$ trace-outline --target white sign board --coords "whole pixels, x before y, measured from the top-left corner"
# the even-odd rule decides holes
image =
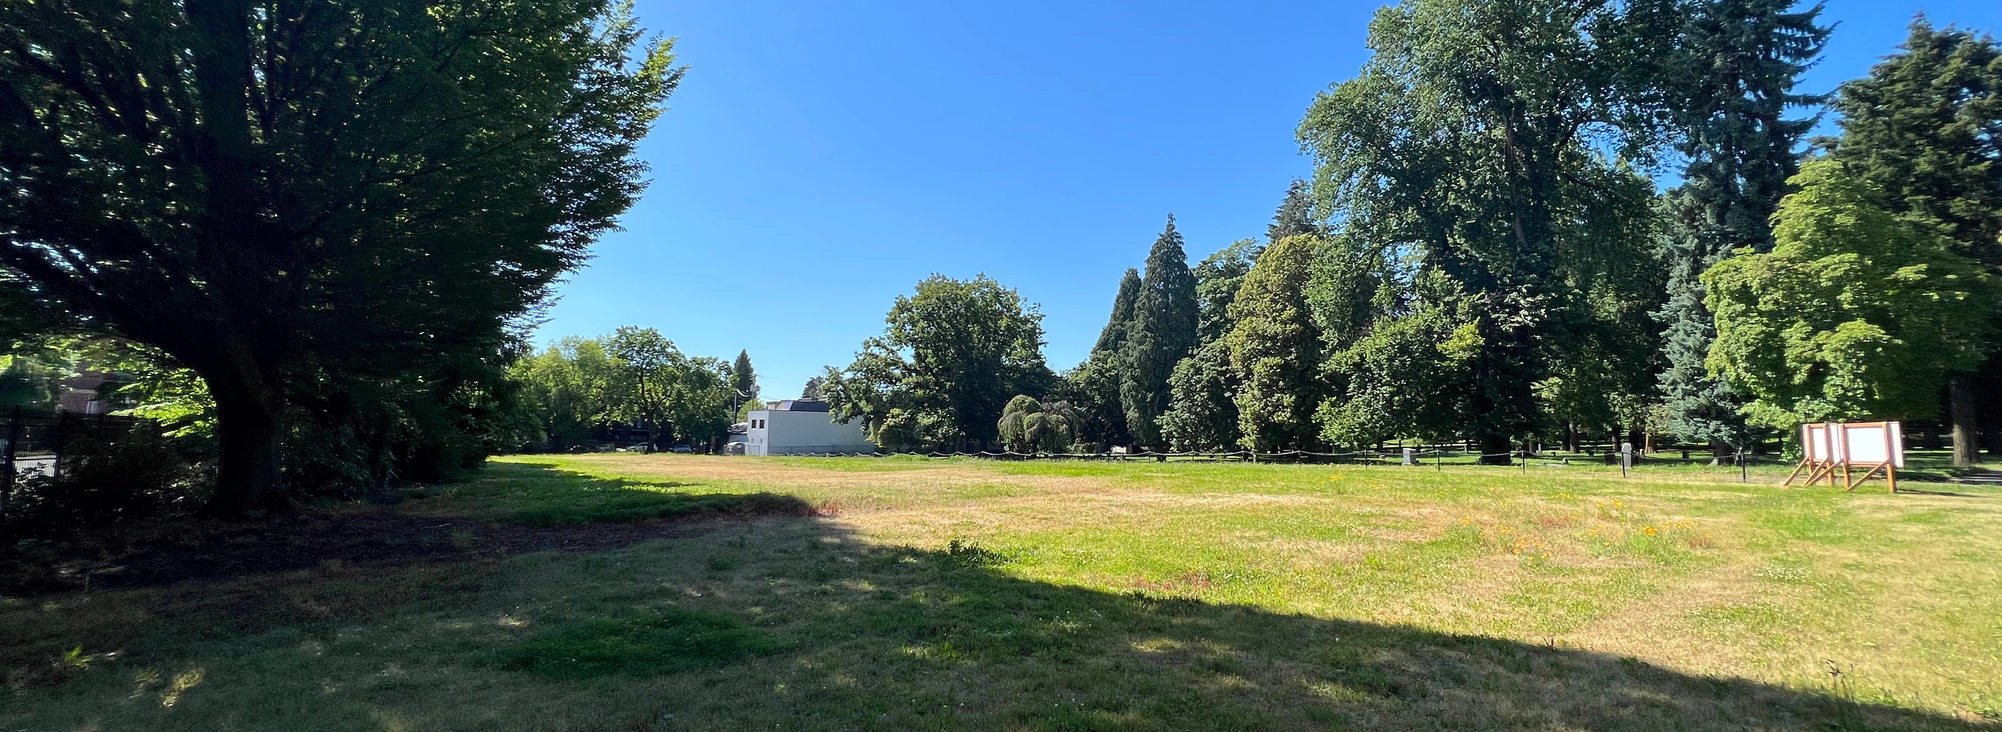
[[[1905,466],[1900,422],[1871,422],[1867,423],[1808,423],[1801,426],[1802,443],[1806,459],[1815,463],[1839,465],[1889,465],[1900,468]]]
[[[1895,421],[1858,423],[1808,423],[1801,426],[1800,437],[1804,455],[1802,461],[1782,485],[1789,485],[1805,470],[1808,486],[1824,480],[1835,486],[1838,468],[1844,483],[1852,492],[1858,482],[1865,481],[1882,471],[1890,485],[1892,493],[1896,493],[1896,470],[1904,466],[1901,424]],[[1850,473],[1851,466],[1866,469],[1859,480]]]

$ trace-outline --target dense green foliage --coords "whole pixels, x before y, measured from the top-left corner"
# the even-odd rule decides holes
[[[483,416],[503,394],[510,322],[533,311],[559,274],[583,262],[586,248],[631,205],[643,186],[643,166],[632,154],[679,78],[667,44],[644,42],[626,7],[604,0],[501,2],[409,12],[393,4],[359,1],[287,4],[192,0],[184,3],[11,2],[0,6],[0,176],[11,188],[0,200],[0,276],[8,290],[66,311],[76,327],[145,344],[199,375],[216,407],[219,449],[213,508],[229,515],[289,503],[288,486],[311,490],[343,476],[370,482],[397,478],[385,466],[433,456],[444,468],[479,459]]]
[[[1069,404],[1060,401],[1045,403],[1024,395],[1018,395],[1009,401],[997,423],[998,436],[1003,446],[1012,451],[1031,454],[1040,452],[1051,453],[1070,451],[1077,434],[1077,416]]]
[[[1126,417],[1126,426],[1136,444],[1143,447],[1163,446],[1159,420],[1169,407],[1170,393],[1168,381],[1177,363],[1193,350],[1197,342],[1198,309],[1195,278],[1188,265],[1181,234],[1176,230],[1172,214],[1147,257],[1142,282],[1118,362],[1120,402]]]
[[[1471,395],[1464,425],[1487,453],[1500,452],[1536,431],[1540,421],[1534,388],[1568,356],[1565,339],[1545,337],[1553,329],[1571,329],[1594,317],[1576,282],[1594,266],[1594,250],[1607,234],[1631,229],[1630,219],[1646,215],[1646,201],[1620,195],[1647,185],[1610,155],[1645,158],[1658,135],[1645,73],[1664,50],[1659,7],[1549,1],[1512,3],[1417,0],[1381,10],[1370,28],[1374,55],[1358,76],[1317,97],[1299,131],[1317,159],[1317,192],[1332,210],[1344,212],[1342,235],[1374,249],[1413,249],[1420,270],[1444,273],[1456,286],[1431,290],[1460,299],[1473,320],[1475,354],[1468,364]]]
[[[1178,363],[1170,377],[1170,409],[1161,418],[1163,437],[1171,449],[1181,451],[1238,450],[1239,410],[1236,399],[1241,383],[1237,372],[1232,366],[1229,347],[1223,339],[1206,341],[1191,355]]]
[[[1884,192],[1848,173],[1837,160],[1808,163],[1793,181],[1798,191],[1785,198],[1775,218],[1775,248],[1766,254],[1745,254],[1725,260],[1705,275],[1710,307],[1717,315],[1718,338],[1711,354],[1711,367],[1755,397],[1746,414],[1759,423],[1790,430],[1801,421],[1865,418],[1923,418],[1935,415],[1946,375],[1972,368],[1986,355],[1996,326],[1988,314],[2002,307],[2002,284],[1979,264],[1957,253],[1942,232],[1902,221],[1883,207]]]
[[[731,382],[734,369],[718,358],[687,356],[656,329],[625,326],[599,339],[565,338],[541,353],[524,356],[512,365],[509,377],[518,387],[518,445],[550,451],[565,451],[598,442],[616,428],[635,428],[646,433],[643,449],[651,451],[675,440],[703,449],[721,440],[733,419],[736,392]]]
[[[821,385],[835,417],[845,422],[863,418],[866,431],[879,446],[891,448],[982,446],[998,438],[996,421],[1011,395],[1045,393],[1056,379],[1043,362],[1041,312],[1023,302],[1019,294],[983,275],[967,281],[935,275],[920,282],[912,295],[899,297],[888,314],[885,336],[870,339],[851,365],[843,370],[829,369]]]
[[[1914,23],[1902,51],[1878,64],[1867,77],[1843,84],[1833,104],[1841,114],[1842,135],[1831,143],[1833,155],[1844,163],[1844,170],[1883,191],[1883,205],[1907,224],[1933,229],[1945,237],[1954,252],[1996,271],[2002,270],[2002,48],[1990,37],[1959,29],[1936,30],[1921,18]],[[2002,350],[1992,350],[1985,362],[1950,372],[1947,381],[1957,465],[1974,462],[1977,429],[1987,427],[1992,449],[2002,445]],[[1985,406],[1977,403],[1983,391],[1990,395]],[[1988,316],[2002,321],[2002,312],[1990,312]]]
[[[746,350],[740,350],[730,370],[732,387],[736,398],[744,400],[754,400],[758,397],[759,386],[754,368]]]
[[[1315,433],[1312,418],[1321,391],[1316,376],[1321,341],[1308,307],[1305,288],[1313,258],[1319,247],[1318,240],[1305,234],[1274,241],[1260,256],[1248,274],[1230,313],[1236,325],[1224,339],[1231,367],[1241,382],[1236,398],[1241,445],[1252,450],[1298,449],[1309,446]]]
[[[1120,281],[1109,318],[1093,350],[1119,352],[1124,346],[1142,286],[1142,279],[1138,269],[1128,268]]]
[[[1668,430],[1685,439],[1743,445],[1748,437],[1740,410],[1745,402],[1703,366],[1715,336],[1714,318],[1705,305],[1700,275],[1738,249],[1762,252],[1772,248],[1771,217],[1797,168],[1797,147],[1814,122],[1812,115],[1791,120],[1792,111],[1820,104],[1823,98],[1793,91],[1798,77],[1816,61],[1830,29],[1818,22],[1819,6],[1794,11],[1794,0],[1702,0],[1694,4],[1669,71],[1675,83],[1662,85],[1672,95],[1675,123],[1682,133],[1679,151],[1689,158],[1683,184],[1666,202],[1673,233],[1667,237],[1668,300],[1658,316],[1667,327],[1662,336],[1663,367],[1659,385]]]

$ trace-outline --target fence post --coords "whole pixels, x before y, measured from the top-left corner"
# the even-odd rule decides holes
[[[22,429],[21,407],[15,406],[10,411],[9,422],[4,446],[0,446],[0,452],[4,452],[4,476],[0,476],[0,516],[5,514],[17,476],[15,456]]]
[[[56,423],[52,431],[52,461],[49,473],[50,479],[59,478],[61,474],[65,449],[68,438],[68,430],[69,412],[58,411]]]
[[[1741,472],[1741,482],[1748,482],[1748,467],[1742,447],[1737,452],[1737,458]]]
[[[1529,450],[1529,441],[1526,440],[1522,445],[1522,471],[1525,477],[1528,473],[1530,451]]]

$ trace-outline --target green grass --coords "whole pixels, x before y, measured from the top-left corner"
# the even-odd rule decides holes
[[[1514,468],[1128,463],[1019,463],[910,459],[782,459],[590,455],[508,457],[471,482],[425,488],[395,508],[365,508],[450,534],[463,551],[393,563],[332,559],[312,568],[138,588],[0,599],[0,729],[655,729],[772,727],[818,729],[1294,729],[1298,728],[1957,729],[2002,727],[2002,492],[1936,484],[1932,494],[1885,495],[1876,482],[1854,493],[1775,486],[1785,474],[1677,467],[1621,478],[1617,466]]]
[[[772,651],[775,645],[768,635],[729,616],[665,606],[624,618],[596,619],[571,624],[520,641],[502,653],[502,668],[528,671],[553,679],[577,679],[614,674],[653,676],[727,664],[745,657]]]

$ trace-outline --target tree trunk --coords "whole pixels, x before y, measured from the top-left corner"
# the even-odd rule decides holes
[[[1513,463],[1510,454],[1514,448],[1509,438],[1505,435],[1491,434],[1484,434],[1479,437],[1478,443],[1481,455],[1478,459],[1481,464],[1494,465],[1509,465]]]
[[[1978,441],[1979,429],[1975,391],[1971,385],[1971,375],[1959,374],[1949,378],[1947,384],[1953,445],[1953,465],[1957,467],[1971,467],[1978,461]]]
[[[280,466],[282,429],[281,406],[275,396],[258,394],[256,390],[239,385],[220,385],[216,379],[208,379],[217,404],[217,432],[219,447],[217,483],[208,505],[210,514],[233,518],[245,517],[259,510],[283,510],[291,507],[282,489]]]

